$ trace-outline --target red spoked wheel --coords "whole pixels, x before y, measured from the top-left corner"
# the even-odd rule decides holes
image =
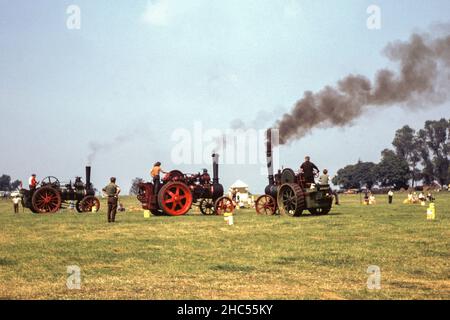
[[[193,199],[192,194],[187,185],[183,183],[179,182],[172,182],[163,186],[160,190],[158,194],[158,203],[163,212],[169,215],[174,216],[178,216],[183,215],[187,213],[191,207]]]
[[[217,215],[223,215],[226,213],[230,213],[234,211],[235,207],[233,201],[228,197],[224,197],[226,196],[218,198],[215,202],[215,210]]]
[[[276,205],[276,201],[272,196],[268,195],[263,195],[257,198],[255,205],[256,209],[256,210],[259,215],[274,215],[276,212],[277,207]]]
[[[37,213],[55,213],[60,209],[61,205],[61,196],[59,192],[55,189],[51,187],[42,187],[35,191],[32,198],[32,205],[34,209]]]
[[[96,210],[94,211],[98,212],[100,209],[100,203],[99,199],[93,196],[85,196],[81,201],[79,206],[83,213],[84,212],[92,212],[92,210],[95,206]]]

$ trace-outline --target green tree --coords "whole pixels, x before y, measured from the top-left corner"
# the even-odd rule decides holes
[[[386,187],[390,187],[395,189],[406,188],[408,187],[408,182],[410,179],[410,172],[408,162],[393,151],[388,149],[382,150],[382,158],[380,162],[374,169],[374,173],[381,186]]]
[[[131,183],[131,187],[129,193],[131,195],[137,195],[139,191],[139,184],[144,182],[145,181],[141,178],[136,177],[138,178],[133,179]]]
[[[425,185],[430,185],[434,180],[434,166],[430,156],[430,152],[426,140],[426,133],[424,129],[417,131],[417,139],[418,143],[417,145],[419,154],[421,159],[422,169],[421,174],[421,178]]]
[[[413,188],[416,181],[420,176],[419,171],[417,167],[421,159],[420,154],[419,148],[420,142],[416,134],[415,130],[410,127],[406,125],[402,129],[397,130],[392,144],[394,146],[396,154],[400,157],[404,159],[408,164],[410,169],[410,175]]]
[[[20,186],[21,182],[22,181],[16,180],[10,183],[10,189],[11,191],[15,190]]]
[[[338,185],[342,188],[347,189],[359,189],[363,187],[371,188],[376,182],[373,171],[376,166],[373,162],[364,162],[360,161],[354,165],[349,165],[338,171],[332,182],[336,185]]]
[[[4,175],[0,176],[0,191],[9,191],[10,189],[11,177],[8,175],[2,174]]]
[[[449,173],[450,162],[449,158],[450,154],[450,121],[443,119],[436,121],[426,121],[422,134],[422,138],[424,138],[426,144],[430,150],[433,156],[432,163],[434,170],[434,178],[438,180],[440,184],[448,184],[449,180]]]

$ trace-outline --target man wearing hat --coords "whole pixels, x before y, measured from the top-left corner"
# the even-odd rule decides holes
[[[110,183],[102,189],[103,193],[108,199],[107,204],[108,202],[107,216],[109,224],[110,223],[114,223],[117,210],[118,202],[118,196],[121,191],[120,187],[115,184],[116,180],[115,176],[110,178]]]

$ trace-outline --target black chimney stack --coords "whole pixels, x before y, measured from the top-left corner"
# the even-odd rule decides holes
[[[214,184],[218,184],[219,182],[219,171],[218,173],[219,167],[219,155],[214,153],[213,155],[212,153],[213,163],[213,182]]]
[[[86,166],[86,188],[87,190],[91,189],[91,168],[90,166]]]
[[[272,154],[272,130],[268,129],[266,133],[266,157],[267,161],[268,175],[269,185],[273,185],[274,183],[273,161]]]

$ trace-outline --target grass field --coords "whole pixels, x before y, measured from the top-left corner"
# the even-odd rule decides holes
[[[437,220],[426,221],[426,208],[416,205],[402,205],[405,195],[396,195],[394,205],[388,206],[385,196],[378,196],[379,205],[367,207],[359,205],[359,196],[343,196],[341,206],[334,207],[329,216],[306,216],[299,218],[257,216],[253,210],[241,210],[236,213],[234,226],[227,226],[222,217],[204,217],[195,212],[185,217],[153,217],[144,220],[142,212],[119,213],[116,224],[107,224],[104,201],[100,213],[78,214],[68,210],[52,215],[34,215],[28,212],[13,215],[10,201],[0,201],[0,298],[24,299],[450,299],[450,194],[437,194]],[[70,264],[81,267],[81,290],[70,290],[66,288],[67,268]],[[368,265],[378,265],[381,269],[381,290],[367,290]],[[134,198],[121,199],[127,207],[138,204]]]

